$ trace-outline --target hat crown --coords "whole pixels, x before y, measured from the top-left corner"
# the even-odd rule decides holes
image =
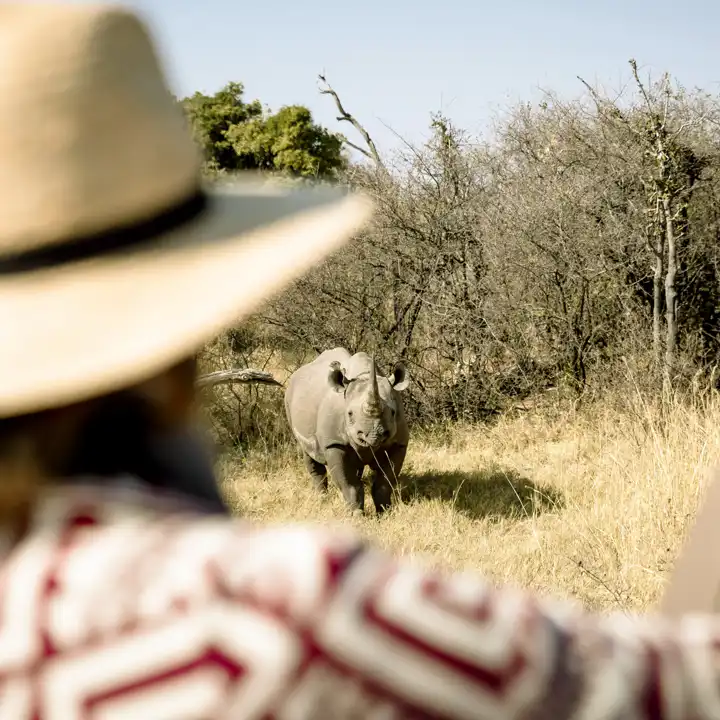
[[[30,250],[148,219],[184,200],[198,189],[201,157],[180,110],[170,92],[148,31],[133,13],[114,6],[49,3],[10,3],[0,7],[0,120],[0,186],[4,199],[0,230],[0,256]]]

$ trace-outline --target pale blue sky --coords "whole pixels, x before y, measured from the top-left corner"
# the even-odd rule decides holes
[[[644,74],[668,70],[687,87],[700,86],[713,91],[720,91],[720,3],[715,0],[594,0],[504,0],[366,0],[362,2],[275,0],[133,0],[125,3],[143,11],[157,35],[175,91],[184,95],[196,90],[212,92],[231,79],[244,82],[248,100],[257,97],[275,109],[284,104],[299,103],[309,106],[318,121],[357,140],[350,126],[336,123],[332,101],[317,94],[316,75],[323,69],[347,106],[368,128],[380,146],[386,148],[397,142],[385,124],[415,143],[423,139],[431,111],[442,109],[459,125],[474,132],[483,130],[493,112],[517,100],[532,100],[541,85],[568,95],[581,92],[576,76],[617,89],[629,78],[628,58],[636,57]]]

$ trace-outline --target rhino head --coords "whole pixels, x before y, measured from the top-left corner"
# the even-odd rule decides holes
[[[375,361],[364,353],[359,353],[353,357],[352,369],[350,372],[336,361],[331,364],[328,378],[328,382],[332,389],[344,395],[344,421],[346,430],[352,442],[359,446],[374,449],[390,442],[396,435],[398,410],[396,397],[393,391],[401,392],[407,389],[410,381],[404,363],[398,362],[389,378],[378,374]]]

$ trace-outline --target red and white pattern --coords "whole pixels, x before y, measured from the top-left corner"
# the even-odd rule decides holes
[[[368,547],[351,534],[301,526],[255,527],[243,521],[196,516],[138,489],[60,487],[40,506],[30,536],[6,555],[0,570],[0,718],[39,720],[198,720],[202,718],[301,720],[436,718],[464,720],[647,718],[720,718],[720,621],[709,618],[673,625],[659,619],[595,618],[568,604],[542,601],[513,589],[497,590],[477,575],[433,573]]]

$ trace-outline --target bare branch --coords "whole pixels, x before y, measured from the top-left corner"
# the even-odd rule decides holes
[[[250,368],[237,369],[217,371],[197,377],[196,386],[201,389],[215,386],[219,384],[238,383],[252,383],[278,386],[282,387],[282,383],[274,379],[270,373]]]
[[[639,77],[638,67],[635,59],[629,59],[629,63],[631,67],[633,76],[637,86],[644,98],[648,112],[652,115],[654,114],[653,105],[643,84]]]
[[[367,157],[368,159],[375,160],[375,159],[369,151],[352,142],[345,139],[345,144],[359,152]]]
[[[638,139],[641,135],[633,126],[626,116],[620,110],[617,106],[617,100],[609,103],[589,83],[580,76],[576,76],[579,81],[584,85],[590,94],[597,111],[603,116],[618,121]],[[644,93],[644,88],[641,84],[641,88]],[[631,65],[635,61],[631,60]]]
[[[365,150],[346,140],[346,144],[361,152],[367,157],[373,160],[379,167],[384,169],[384,165],[376,146],[370,135],[361,123],[352,115],[346,111],[337,93],[328,83],[324,74],[319,74],[318,79],[325,85],[319,89],[321,94],[329,95],[333,98],[339,114],[336,120],[348,122],[358,131],[363,138],[369,150]]]

